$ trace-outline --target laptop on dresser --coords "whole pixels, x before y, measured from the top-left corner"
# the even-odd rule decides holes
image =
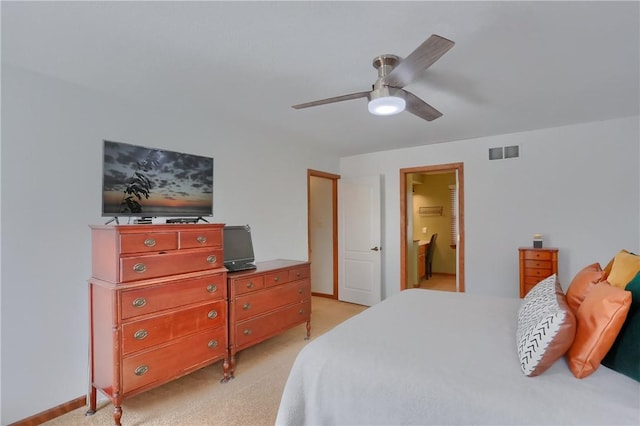
[[[256,269],[251,233],[251,229],[249,225],[239,225],[237,226],[225,226],[223,232],[224,266],[231,272],[241,271],[245,270]]]

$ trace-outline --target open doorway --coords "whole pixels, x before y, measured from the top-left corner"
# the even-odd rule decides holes
[[[464,266],[464,193],[463,166],[462,162],[439,165],[400,169],[401,249],[401,290],[414,287],[423,273],[429,273],[425,260],[424,246],[429,247],[433,234],[438,234],[436,247],[441,247],[440,267],[455,274],[455,290],[463,293],[465,289]],[[414,185],[423,185],[425,181],[446,186],[445,190],[449,192],[450,198],[444,201],[442,195],[439,202],[427,203],[423,206],[414,206]],[[442,220],[450,221],[445,230],[442,226]],[[420,187],[423,194],[430,189],[424,187]],[[447,262],[454,262],[455,266],[446,266]],[[454,258],[447,261],[450,252]],[[432,229],[424,225],[433,224]],[[432,221],[427,220],[432,216]]]
[[[338,299],[338,263],[337,252],[338,248],[337,207],[337,181],[341,176],[333,174],[309,169],[307,173],[308,213],[308,257],[311,264],[311,295]]]

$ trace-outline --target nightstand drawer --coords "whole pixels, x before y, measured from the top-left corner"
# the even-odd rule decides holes
[[[540,278],[541,277],[531,276],[525,276],[524,279],[524,285],[529,287],[533,287],[534,286],[546,277],[547,276]]]
[[[535,277],[540,279],[540,280],[548,277],[553,274],[552,273],[550,269],[525,269],[524,271],[525,277]]]
[[[524,267],[528,269],[532,268],[541,269],[551,270],[552,266],[552,262],[549,260],[525,260],[524,263]]]
[[[526,260],[551,260],[552,258],[552,252],[548,251],[538,250],[530,249],[532,250],[527,250],[523,251],[525,261]]]

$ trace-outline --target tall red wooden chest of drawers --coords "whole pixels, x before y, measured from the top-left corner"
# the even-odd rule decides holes
[[[90,326],[90,376],[89,415],[96,410],[96,390],[100,391],[110,398],[114,406],[114,418],[116,425],[120,425],[123,399],[168,382],[219,360],[223,360],[222,381],[229,379],[228,344],[228,314],[226,270],[223,265],[223,224],[167,224],[163,225],[137,225],[91,226],[92,240],[92,276],[89,282]]]

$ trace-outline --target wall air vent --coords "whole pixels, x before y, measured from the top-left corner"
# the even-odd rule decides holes
[[[519,148],[518,144],[513,146],[489,148],[489,160],[497,160],[505,158],[519,158]]]
[[[490,148],[489,151],[489,160],[495,160],[502,159],[503,157],[503,150],[502,146],[497,148]]]
[[[515,145],[516,146],[510,146],[504,147],[504,154],[505,158],[515,158],[519,157],[519,146]]]

